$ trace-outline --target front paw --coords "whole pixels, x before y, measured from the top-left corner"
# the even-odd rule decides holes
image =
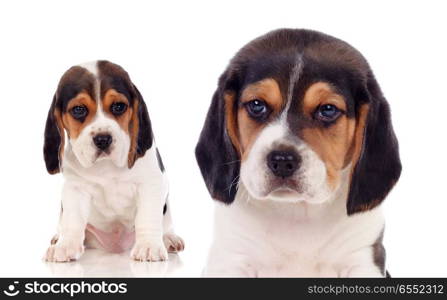
[[[183,239],[173,233],[165,233],[163,237],[163,240],[165,245],[169,252],[176,253],[184,250],[185,245]]]
[[[137,261],[163,261],[168,260],[168,254],[166,248],[163,243],[163,241],[147,241],[141,242],[137,241],[133,248],[131,252],[131,258]]]
[[[74,241],[68,241],[58,240],[55,244],[50,246],[47,251],[44,258],[48,262],[67,262],[79,259],[84,251],[84,247],[82,242]]]

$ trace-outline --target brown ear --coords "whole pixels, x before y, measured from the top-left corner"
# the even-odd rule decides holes
[[[129,132],[131,136],[131,144],[128,156],[128,167],[132,168],[136,160],[140,157],[144,156],[147,150],[151,148],[153,143],[153,135],[152,130],[151,123],[146,105],[143,98],[141,94],[135,85],[133,85],[134,91],[134,99],[132,117],[130,124]]]
[[[369,100],[369,107],[363,137],[363,142],[359,158],[355,166],[353,171],[347,205],[347,211],[348,215],[374,208],[382,202],[399,178],[401,171],[401,165],[398,144],[392,125],[389,105],[383,96],[379,86],[373,75],[371,73],[368,78],[367,89],[367,93]]]
[[[229,71],[227,71],[220,77],[218,89],[215,92],[197,145],[195,151],[196,158],[207,188],[213,199],[220,201],[226,204],[230,204],[234,201],[237,191],[240,169],[240,158],[232,142],[228,130],[226,115],[234,108],[227,105],[235,105],[229,101],[225,101],[225,96],[227,91],[234,91],[236,88],[231,85],[232,80],[229,75]]]
[[[60,172],[62,160],[64,146],[65,136],[61,116],[61,112],[56,106],[56,95],[55,95],[48,113],[45,129],[44,138],[44,158],[46,165],[47,171],[51,174],[55,174]]]

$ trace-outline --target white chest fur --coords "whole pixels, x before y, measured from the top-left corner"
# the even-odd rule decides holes
[[[124,182],[117,179],[112,179],[104,185],[99,185],[91,188],[92,192],[91,212],[88,221],[92,225],[106,231],[109,224],[115,222],[121,223],[130,229],[133,225],[133,220],[135,219],[136,207],[136,201],[137,191],[136,184],[131,182]]]
[[[156,161],[153,161],[155,156],[152,150],[147,151],[146,155],[138,160],[131,170],[126,167],[116,167],[112,162],[107,160],[96,163],[94,167],[86,169],[80,166],[70,149],[67,149],[64,161],[64,167],[63,172],[68,184],[74,185],[78,185],[79,189],[87,193],[89,198],[89,210],[88,223],[96,227],[105,231],[110,230],[111,224],[120,223],[129,229],[133,229],[136,212],[136,203],[138,195],[138,186],[142,184],[151,185],[151,180],[157,180],[165,175],[158,169]],[[153,189],[158,189],[160,184],[157,182]]]
[[[379,208],[363,213],[350,216],[346,215],[346,205],[342,200],[320,205],[301,203],[296,204],[267,202],[247,199],[239,194],[234,203],[229,206],[217,204],[216,209],[215,239],[210,253],[208,265],[204,275],[253,276],[340,277],[353,276],[381,276],[380,272],[373,260],[373,245],[383,230],[384,220]]]

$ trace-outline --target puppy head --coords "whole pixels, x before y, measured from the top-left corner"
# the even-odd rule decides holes
[[[250,195],[255,199],[288,202],[323,203],[346,194],[348,214],[373,208],[383,200],[399,177],[401,168],[397,142],[391,124],[389,107],[366,61],[361,54],[345,42],[318,32],[303,30],[277,30],[255,40],[241,49],[232,60],[220,79],[196,151],[196,157],[208,188],[214,198],[229,204],[233,201],[239,184],[243,184]]]
[[[92,63],[72,67],[62,76],[55,94],[48,114],[45,131],[44,156],[48,172],[52,174],[59,173],[63,155],[66,130],[71,149],[79,162],[83,167],[88,168],[102,160],[109,160],[119,167],[127,165],[130,169],[137,158],[144,155],[146,150],[150,148],[153,140],[150,121],[145,103],[140,93],[132,83],[126,71],[117,65],[106,61],[97,61]]]

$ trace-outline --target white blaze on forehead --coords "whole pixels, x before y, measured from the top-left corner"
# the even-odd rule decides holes
[[[91,61],[89,62],[84,63],[77,65],[80,67],[82,67],[86,69],[95,76],[96,79],[98,76],[98,72],[97,61]]]
[[[279,119],[285,131],[288,131],[289,129],[287,121],[287,117],[291,104],[293,96],[295,85],[298,80],[301,73],[303,67],[302,58],[302,54],[298,53],[296,56],[295,63],[289,74],[289,83],[287,92],[286,105]]]
[[[281,117],[285,119],[290,108],[293,96],[293,92],[295,87],[295,85],[298,80],[301,73],[303,67],[302,58],[302,54],[297,54],[296,57],[295,63],[290,73],[289,78],[289,82],[286,101],[286,106]]]
[[[94,97],[97,104],[97,109],[95,117],[92,122],[92,125],[95,130],[99,130],[109,128],[111,127],[105,124],[111,120],[111,118],[105,115],[101,99],[101,90],[100,92],[101,86],[99,77],[98,60],[94,61],[88,62],[78,65],[84,68],[88,71],[93,75],[95,79],[94,86]]]
[[[93,75],[95,80],[94,85],[94,98],[98,103],[98,111],[101,110],[100,91],[99,72],[97,64],[98,64],[98,61],[92,61],[84,63],[77,65],[80,67],[84,68],[88,71]]]
[[[97,102],[98,107],[97,108],[97,113],[96,120],[99,116],[99,118],[104,117],[104,116],[101,99],[100,98],[100,82],[99,77],[98,62],[97,60],[95,61],[91,61],[77,65],[84,68],[88,71],[93,75],[95,79],[94,86],[94,98]]]

